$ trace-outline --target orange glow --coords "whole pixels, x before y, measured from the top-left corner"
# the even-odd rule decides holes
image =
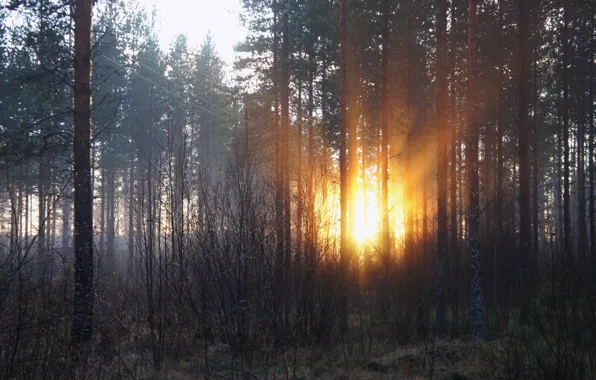
[[[351,220],[352,229],[351,234],[358,245],[373,243],[380,237],[382,217],[380,214],[380,200],[377,199],[377,186],[376,181],[367,181],[368,186],[365,190],[360,179],[355,191],[354,198],[354,208]],[[403,197],[399,188],[390,189],[394,196],[390,197],[389,214],[389,220],[390,228],[393,233],[393,238],[398,240],[402,238],[405,232],[404,223],[404,206]]]
[[[360,177],[352,188],[352,207],[348,222],[350,237],[359,247],[376,244],[380,241],[382,222],[381,208],[376,179],[369,178],[365,181]],[[317,207],[319,214],[325,219],[334,220],[329,225],[328,233],[339,241],[340,231],[340,201],[339,186],[328,183],[325,197],[320,199]],[[403,239],[405,233],[404,218],[404,210],[405,204],[402,185],[389,188],[389,222],[393,241],[398,242]]]

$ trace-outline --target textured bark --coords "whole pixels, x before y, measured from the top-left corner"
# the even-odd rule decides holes
[[[108,189],[107,198],[107,205],[106,236],[106,258],[109,278],[113,276],[116,267],[115,262],[115,195],[115,169],[110,168],[107,173],[108,182],[107,185]]]
[[[503,182],[504,184],[504,161],[503,144],[504,128],[505,106],[505,99],[504,82],[505,76],[503,67],[504,61],[504,36],[502,31],[504,22],[503,17],[503,13],[505,5],[505,0],[500,0],[499,5],[499,10],[498,21],[500,26],[502,43],[500,48],[501,52],[501,59],[499,73],[499,78],[497,116],[497,136],[496,159],[497,163],[496,178],[496,191],[495,224],[497,229],[496,233],[497,237],[496,242],[496,247],[499,252],[502,248],[503,223],[504,191]],[[496,256],[492,259],[496,263]]]
[[[413,186],[412,173],[412,164],[414,132],[414,90],[412,80],[412,57],[415,43],[414,38],[409,32],[406,36],[406,55],[405,80],[405,117],[406,121],[405,142],[403,150],[405,151],[404,176],[404,200],[411,199]],[[404,229],[405,247],[406,251],[411,251],[412,245],[413,226],[412,213],[413,208],[410,202],[405,201],[403,205],[397,205],[404,209]],[[412,17],[408,17],[407,22],[408,26],[408,30],[413,30],[412,23]],[[427,239],[425,233],[422,240],[423,249],[426,250]]]
[[[527,28],[528,19],[527,14],[527,2],[523,0],[518,0],[518,55],[518,113],[518,127],[517,131],[518,145],[519,175],[519,203],[520,225],[519,233],[520,241],[521,274],[520,278],[524,284],[526,291],[531,291],[532,282],[531,278],[532,274],[529,269],[530,256],[531,252],[531,241],[530,174],[529,135],[527,121],[528,117],[527,112],[527,80],[526,73],[527,63],[526,50]]]
[[[314,109],[314,83],[317,67],[316,67],[314,50],[312,47],[309,53],[309,75],[307,92],[308,92],[308,151],[308,177],[307,198],[308,202],[307,221],[307,241],[309,245],[308,254],[309,262],[314,263],[314,248],[315,232],[314,219],[315,215],[314,182],[315,167],[314,162],[315,158],[314,121],[313,117]]]
[[[37,236],[38,256],[38,262],[40,271],[42,270],[45,264],[46,235],[46,228],[45,224],[46,212],[45,204],[46,200],[45,190],[46,186],[46,171],[47,169],[43,161],[43,157],[41,157],[39,164],[38,189],[38,232]]]
[[[477,0],[469,0],[469,30],[468,53],[469,57],[468,88],[468,97],[467,101],[468,113],[468,140],[466,156],[468,170],[469,203],[468,236],[472,277],[471,290],[471,312],[472,334],[475,339],[484,339],[484,315],[482,293],[480,237],[479,219],[480,215],[479,200],[478,155],[478,144],[479,136],[476,106],[476,74],[477,58],[476,54],[477,48],[476,34],[477,18]]]
[[[291,265],[291,222],[290,187],[289,135],[289,87],[290,83],[289,72],[290,46],[288,6],[287,3],[283,11],[282,22],[282,43],[281,66],[281,123],[282,163],[283,213],[284,217],[283,221],[284,235],[284,270],[286,278],[290,275]]]
[[[24,228],[24,246],[28,249],[29,245],[30,213],[31,215],[30,208],[30,187],[29,183],[30,169],[29,159],[26,159],[25,178],[25,205]]]
[[[342,334],[347,333],[348,324],[347,305],[348,297],[347,293],[348,265],[349,258],[348,235],[348,217],[347,213],[348,209],[348,178],[347,155],[347,120],[346,116],[347,94],[347,79],[348,73],[347,58],[347,0],[340,0],[340,91],[339,114],[340,140],[340,237],[341,285],[339,305],[340,330]]]
[[[285,233],[283,221],[283,187],[281,149],[281,132],[279,112],[279,39],[279,33],[278,29],[279,19],[278,3],[275,0],[272,5],[273,11],[273,64],[272,71],[274,98],[274,130],[275,140],[274,144],[275,177],[275,185],[276,197],[275,201],[276,221],[277,226],[276,230],[277,246],[276,269],[279,284],[278,289],[281,289],[283,278],[284,252],[284,233]]]
[[[534,61],[533,76],[533,128],[532,135],[533,139],[532,144],[532,203],[532,266],[533,264],[532,270],[534,271],[538,269],[537,265],[540,246],[539,245],[539,228],[541,221],[539,217],[540,207],[539,191],[540,181],[540,170],[538,162],[538,140],[539,107],[538,78],[536,61]]]
[[[304,193],[303,193],[302,170],[302,154],[303,146],[302,142],[303,130],[302,99],[302,82],[300,81],[298,85],[298,107],[296,139],[297,148],[297,166],[296,170],[297,176],[297,198],[296,221],[296,245],[298,257],[298,264],[302,258],[303,250],[303,199]]]
[[[577,122],[578,127],[577,134],[577,185],[578,207],[578,212],[577,216],[578,220],[578,254],[580,259],[585,259],[587,254],[588,242],[586,216],[586,199],[585,176],[585,162],[584,158],[585,152],[584,146],[585,142],[585,126],[584,113],[580,111],[579,119]]]
[[[590,55],[591,59],[589,67],[589,112],[588,116],[589,120],[589,173],[589,220],[591,268],[595,268],[596,262],[596,203],[595,184],[596,182],[594,176],[596,174],[595,165],[595,158],[594,139],[596,139],[594,125],[594,87],[593,83],[594,69],[594,51],[596,48],[593,43],[593,50]]]
[[[75,249],[75,283],[73,329],[73,343],[82,344],[89,342],[92,338],[93,294],[93,217],[91,179],[90,151],[91,113],[91,25],[93,1],[89,0],[76,0],[75,17],[74,76],[74,142],[74,215],[75,237],[74,245]]]
[[[563,142],[563,189],[562,193],[563,201],[563,262],[566,267],[572,265],[571,227],[570,204],[570,158],[569,135],[568,89],[568,70],[569,40],[568,35],[569,11],[567,2],[565,0],[563,12],[564,16],[562,36],[563,40],[563,55],[562,59],[563,69],[563,102],[562,107],[563,129],[562,144]]]
[[[108,176],[108,172],[105,166],[105,161],[103,153],[100,161],[101,167],[101,175],[100,198],[100,218],[99,245],[98,247],[100,255],[105,254],[105,240],[106,232],[105,234],[106,217],[105,213],[107,208],[106,185],[109,181]]]
[[[455,78],[456,69],[455,69],[457,53],[457,48],[454,25],[455,21],[455,5],[452,1],[451,8],[451,17],[452,23],[451,28],[450,53],[450,72],[451,82],[449,127],[450,131],[449,142],[449,172],[450,182],[449,186],[450,210],[450,250],[452,258],[458,254],[458,221],[457,214],[458,210],[457,205],[457,171],[458,167],[457,152],[457,146],[459,143],[457,136],[457,92],[455,86],[456,79]]]
[[[388,185],[389,142],[388,121],[388,54],[389,32],[389,0],[383,0],[381,64],[381,81],[380,85],[381,95],[381,113],[380,117],[381,123],[381,207],[382,224],[381,226],[382,240],[382,253],[384,268],[389,268],[390,246],[390,238],[389,215],[388,196],[389,192]],[[389,279],[386,271],[384,277],[384,292],[383,307],[387,307],[387,291]]]
[[[67,183],[63,200],[62,221],[62,250],[66,250],[69,248],[72,237],[71,221],[70,220],[72,208],[72,189],[71,184],[69,178],[69,183]],[[64,166],[66,170],[70,170],[70,163]]]
[[[448,156],[447,147],[449,126],[446,119],[447,94],[446,90],[447,79],[445,67],[446,49],[446,26],[447,20],[446,5],[444,0],[437,0],[436,71],[436,101],[437,137],[437,207],[438,215],[437,238],[437,267],[436,272],[437,288],[436,329],[438,334],[443,334],[445,330],[446,298],[446,274],[445,263],[448,253],[449,240],[448,233],[448,218],[447,209],[448,205],[447,180],[447,169]]]
[[[134,137],[132,132],[130,138],[131,144],[130,149],[130,153],[129,184],[129,190],[128,198],[129,202],[128,209],[128,246],[129,252],[128,265],[131,270],[133,266],[134,246],[134,212],[135,198],[134,194],[135,186],[134,187],[135,179],[135,165],[134,160],[135,156],[134,143]]]
[[[555,197],[556,219],[556,227],[557,247],[561,255],[564,251],[564,246],[563,211],[563,182],[562,178],[563,152],[563,144],[562,139],[563,133],[562,128],[557,134],[557,170],[555,171],[556,179]],[[561,258],[560,263],[565,261]]]

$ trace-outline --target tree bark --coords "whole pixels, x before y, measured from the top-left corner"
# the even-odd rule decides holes
[[[527,84],[526,71],[527,63],[526,50],[527,28],[528,21],[527,10],[527,1],[522,0],[518,0],[518,50],[518,71],[518,88],[519,92],[518,97],[518,127],[517,132],[518,142],[519,176],[519,183],[520,245],[521,271],[520,279],[524,285],[524,290],[531,293],[532,285],[532,274],[529,267],[531,250],[531,235],[530,182],[530,173],[529,136],[527,122]]]
[[[129,202],[128,209],[128,246],[129,252],[128,265],[129,269],[133,269],[134,249],[134,196],[135,166],[134,159],[135,155],[134,144],[134,136],[131,132],[130,141],[131,146],[130,149],[130,157],[129,180],[129,191],[128,198]]]
[[[538,144],[539,138],[538,140],[539,106],[538,79],[537,65],[534,59],[533,78],[533,128],[532,135],[533,139],[532,146],[532,176],[533,180],[532,185],[532,261],[532,270],[536,271],[538,269],[539,243],[540,238],[539,227],[541,222],[539,217],[540,209],[539,189],[541,176],[538,161],[538,153],[539,149]]]
[[[91,29],[93,1],[89,0],[76,0],[75,17],[74,76],[74,110],[73,114],[74,122],[74,184],[75,192],[74,196],[75,254],[75,282],[73,332],[73,342],[78,345],[88,343],[92,338],[93,329],[92,325],[93,307],[93,219],[90,154],[91,110]]]
[[[340,238],[341,284],[339,306],[340,330],[342,334],[346,334],[348,326],[347,304],[348,300],[347,289],[349,252],[348,241],[348,217],[347,213],[348,209],[348,178],[347,155],[347,120],[346,116],[347,94],[347,79],[348,75],[347,54],[347,17],[348,11],[347,4],[347,0],[340,0],[340,83],[339,117],[340,137]]]
[[[568,70],[569,40],[568,35],[569,13],[569,7],[566,1],[564,1],[563,8],[563,29],[562,33],[563,43],[563,54],[562,59],[563,69],[563,102],[562,107],[563,129],[563,135],[562,139],[563,147],[563,236],[563,252],[564,258],[563,260],[564,266],[571,266],[573,259],[571,237],[570,197],[570,159],[569,136],[568,90]]]
[[[388,306],[389,271],[388,271],[391,252],[390,243],[389,209],[388,198],[389,191],[388,186],[389,143],[388,120],[388,54],[389,32],[389,15],[390,9],[389,0],[383,0],[381,63],[381,81],[380,85],[381,95],[381,110],[380,114],[381,128],[381,212],[382,254],[383,266],[385,269],[383,276],[383,282],[382,307],[384,312]]]
[[[468,44],[469,64],[468,95],[467,103],[468,111],[468,145],[466,153],[466,158],[468,170],[469,204],[469,220],[468,238],[469,244],[472,281],[471,286],[472,290],[471,309],[472,334],[475,339],[484,339],[484,317],[482,293],[480,237],[479,219],[480,215],[479,200],[478,155],[479,134],[477,116],[476,80],[477,60],[476,52],[477,48],[476,34],[477,18],[477,0],[469,0],[469,39]]]
[[[291,222],[290,187],[289,135],[289,84],[289,70],[290,48],[289,23],[289,8],[286,2],[283,12],[282,19],[282,36],[281,73],[281,131],[282,170],[283,208],[284,248],[284,276],[287,280],[291,270]]]
[[[448,234],[447,195],[447,164],[448,160],[447,141],[449,125],[446,121],[446,105],[447,101],[446,90],[447,81],[445,68],[446,34],[447,17],[445,0],[437,0],[436,71],[436,109],[437,131],[437,214],[438,218],[437,235],[437,263],[436,274],[437,284],[436,295],[437,299],[436,318],[436,330],[439,335],[445,332],[446,305],[445,262],[448,254],[449,238]]]
[[[115,187],[116,175],[114,167],[113,168],[108,169],[108,181],[107,185],[108,189],[107,198],[106,244],[106,256],[108,272],[108,278],[112,277],[115,273],[116,264],[115,263],[116,258],[115,257]]]
[[[594,50],[590,53],[589,76],[589,112],[588,116],[589,120],[589,173],[590,180],[589,185],[589,215],[590,245],[591,268],[595,268],[596,262],[596,205],[595,184],[596,182],[594,176],[596,174],[595,165],[595,158],[594,139],[596,139],[594,125],[594,89],[593,85],[594,65],[594,52],[596,49],[592,44]]]

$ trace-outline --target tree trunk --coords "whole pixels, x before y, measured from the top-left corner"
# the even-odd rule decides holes
[[[108,272],[108,278],[112,277],[116,272],[115,255],[115,191],[116,171],[113,167],[108,170],[108,181],[107,185],[108,189],[107,198],[106,244],[106,257]]]
[[[524,284],[523,289],[527,292],[531,292],[533,281],[530,269],[531,239],[530,177],[529,136],[527,122],[527,87],[526,68],[527,64],[526,51],[527,27],[528,20],[527,11],[527,1],[522,0],[518,0],[518,27],[519,31],[518,38],[519,49],[518,64],[518,88],[519,92],[518,97],[518,128],[517,132],[518,142],[519,172],[519,183],[520,245],[521,271],[520,281]],[[525,303],[526,299],[522,297],[523,302]]]
[[[594,89],[593,85],[594,65],[594,49],[590,55],[591,58],[589,66],[589,149],[589,174],[590,178],[589,187],[589,215],[590,245],[591,268],[595,268],[596,262],[596,205],[595,184],[596,182],[594,176],[596,174],[595,165],[595,158],[594,139],[596,139],[594,125]]]
[[[285,231],[283,221],[283,187],[282,164],[282,133],[280,124],[279,109],[279,55],[278,51],[279,47],[278,14],[278,4],[275,0],[272,5],[273,11],[273,65],[272,70],[274,98],[274,109],[275,159],[275,193],[276,229],[277,246],[276,269],[275,267],[278,285],[277,287],[280,292],[283,285],[284,251],[284,235]]]
[[[289,129],[289,89],[290,83],[289,72],[290,46],[288,5],[286,4],[283,11],[282,22],[282,54],[281,58],[282,62],[281,85],[281,112],[282,164],[283,213],[284,243],[284,264],[283,266],[285,282],[289,279],[291,268],[291,222],[290,187],[290,169],[289,152],[290,148]]]
[[[29,250],[29,243],[30,217],[31,213],[30,206],[30,194],[31,194],[29,181],[30,171],[29,159],[26,159],[26,163],[25,186],[25,213],[24,242],[24,246]]]
[[[474,339],[484,339],[484,316],[482,294],[481,263],[479,217],[480,217],[479,200],[478,155],[478,144],[479,136],[477,116],[476,82],[477,58],[476,54],[477,48],[476,36],[477,14],[477,0],[469,0],[469,40],[468,44],[469,62],[468,97],[467,101],[468,113],[468,149],[466,153],[466,158],[468,170],[469,200],[469,224],[468,235],[472,276],[472,290],[471,311],[472,333]]]
[[[340,241],[341,281],[339,307],[340,329],[342,334],[346,335],[348,326],[347,304],[348,300],[347,289],[349,252],[348,241],[348,217],[347,213],[348,209],[348,178],[347,155],[347,120],[346,116],[347,94],[347,79],[348,75],[347,54],[347,17],[348,11],[347,4],[347,0],[340,0],[340,83],[339,117],[340,137]]]
[[[105,253],[105,243],[106,231],[105,227],[106,223],[106,215],[105,215],[107,207],[106,189],[106,185],[109,181],[108,171],[105,164],[105,158],[102,152],[100,161],[101,169],[101,175],[100,198],[100,220],[99,243],[99,253],[101,258]]]
[[[74,203],[75,215],[74,219],[75,231],[75,282],[73,332],[73,341],[76,345],[88,343],[92,339],[93,292],[93,219],[90,154],[91,109],[91,34],[92,10],[93,4],[92,0],[76,0],[75,17],[74,77],[74,142],[74,181],[75,193]]]
[[[71,212],[72,204],[72,189],[70,179],[70,175],[67,175],[68,181],[65,187],[65,191],[63,199],[62,224],[62,250],[66,252],[69,248],[72,237],[72,231],[70,221]],[[65,166],[68,173],[70,170],[70,165],[68,162]]]
[[[532,146],[532,165],[533,169],[532,198],[533,203],[532,210],[532,270],[537,271],[538,270],[539,242],[539,227],[541,222],[539,217],[540,209],[539,191],[540,179],[540,169],[538,163],[538,141],[539,105],[538,80],[537,65],[535,59],[532,66],[534,66],[533,73],[533,128],[532,135],[533,139]]]
[[[296,150],[297,148],[297,166],[296,170],[297,176],[297,193],[296,226],[297,260],[299,264],[303,258],[303,228],[302,224],[303,218],[303,198],[302,167],[302,152],[303,148],[302,139],[303,120],[302,109],[302,81],[300,80],[298,84],[298,107],[296,139],[297,143]]]
[[[38,233],[37,237],[38,249],[38,261],[40,272],[42,272],[45,265],[46,231],[45,219],[46,217],[46,198],[45,190],[46,184],[46,171],[47,169],[42,157],[40,157],[39,167],[38,190]]]
[[[569,127],[568,102],[568,70],[569,40],[568,36],[569,10],[568,4],[564,0],[563,16],[564,20],[563,25],[563,55],[562,59],[563,69],[563,102],[562,106],[563,128],[563,138],[562,136],[563,149],[563,234],[564,266],[571,266],[573,259],[571,237],[570,195],[570,168]]]
[[[389,305],[388,293],[390,272],[388,270],[390,263],[390,257],[391,253],[390,242],[389,210],[388,197],[389,192],[388,185],[389,143],[388,120],[388,54],[389,32],[389,17],[390,9],[389,0],[383,0],[381,64],[381,81],[380,85],[381,93],[381,111],[380,113],[381,129],[381,210],[382,254],[383,266],[385,270],[383,277],[382,309],[385,314]],[[408,227],[406,224],[406,232]]]
[[[585,103],[584,96],[582,96],[582,107],[579,113],[577,123],[578,127],[577,132],[577,185],[578,207],[578,258],[582,260],[586,259],[588,245],[586,214],[585,165],[584,157],[585,153],[584,145],[585,143],[585,115],[583,107]]]
[[[437,0],[436,71],[436,96],[437,144],[437,210],[438,214],[437,237],[437,266],[436,270],[437,286],[436,331],[440,335],[445,332],[446,294],[445,276],[446,278],[445,262],[448,254],[449,238],[448,234],[447,195],[447,164],[448,160],[447,139],[448,134],[443,132],[448,130],[449,126],[446,120],[446,85],[447,80],[445,67],[446,37],[446,31],[447,17],[445,0]]]
[[[134,171],[135,167],[134,158],[135,154],[134,145],[134,136],[131,132],[131,143],[130,152],[129,185],[129,191],[128,198],[129,202],[128,209],[128,245],[129,253],[128,264],[129,270],[133,268],[134,250],[134,189],[135,173]]]

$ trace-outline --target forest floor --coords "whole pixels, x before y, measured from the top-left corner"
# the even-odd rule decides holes
[[[487,379],[494,378],[494,370],[487,359],[491,350],[487,344],[468,341],[432,341],[426,343],[396,347],[362,347],[362,345],[338,345],[331,350],[303,349],[290,349],[283,353],[268,355],[269,359],[251,361],[264,363],[260,365],[243,365],[239,362],[231,361],[226,348],[222,346],[213,349],[209,360],[201,359],[184,360],[170,367],[167,375],[162,372],[157,378],[178,379],[182,380],[193,379],[286,379],[290,380],[309,379],[341,380],[348,379],[409,379],[413,380],[424,379],[451,380],[476,379]]]

